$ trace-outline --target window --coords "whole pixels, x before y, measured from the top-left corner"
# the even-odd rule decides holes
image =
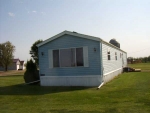
[[[115,52],[115,58],[117,61],[117,52]]]
[[[76,60],[77,66],[83,66],[83,48],[76,48]]]
[[[85,65],[83,63],[83,49],[82,47],[80,48],[75,48],[65,49],[53,50],[53,67],[70,67],[81,66]]]
[[[111,60],[110,53],[110,51],[109,48],[107,52],[108,56],[108,60]]]
[[[59,67],[59,50],[53,50],[53,67]]]
[[[75,65],[75,49],[73,48],[69,49],[61,49],[60,52],[60,67],[74,67]]]

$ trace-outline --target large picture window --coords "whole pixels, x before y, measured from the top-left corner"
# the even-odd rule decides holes
[[[83,60],[83,49],[82,47],[80,48],[73,48],[65,49],[53,50],[53,67],[69,67],[82,66],[84,65]]]
[[[74,48],[72,49],[61,49],[60,52],[60,67],[74,67],[75,65],[75,49]]]

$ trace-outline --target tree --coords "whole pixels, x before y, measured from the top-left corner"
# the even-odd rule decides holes
[[[127,58],[128,62],[130,62],[132,65],[133,61],[134,58],[133,57],[129,57]]]
[[[0,64],[4,69],[5,67],[5,71],[7,71],[9,64],[10,66],[13,60],[13,55],[15,51],[15,47],[16,46],[12,45],[12,43],[8,41],[4,43],[1,43],[0,46]]]
[[[148,62],[150,62],[150,56],[148,56]]]
[[[31,47],[30,53],[32,58],[33,58],[38,68],[39,63],[38,50],[37,44],[41,43],[42,42],[44,41],[42,40],[38,40],[34,43],[33,44]]]
[[[143,59],[146,64],[148,60],[148,57],[144,57]]]
[[[39,80],[39,71],[37,70],[37,66],[33,61],[31,58],[28,62],[27,60],[26,67],[26,72],[24,74],[24,79],[26,83],[27,83]]]

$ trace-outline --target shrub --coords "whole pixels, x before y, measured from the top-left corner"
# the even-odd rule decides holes
[[[26,83],[27,83],[39,80],[39,71],[37,70],[37,66],[36,65],[31,58],[28,62],[27,60],[26,67],[26,72],[24,74],[24,79]]]

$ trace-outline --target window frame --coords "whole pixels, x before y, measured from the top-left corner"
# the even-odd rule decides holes
[[[115,60],[117,60],[117,52],[115,52]]]
[[[112,59],[111,58],[110,50],[108,50],[107,53],[107,59],[108,61]]]
[[[54,49],[55,50],[59,50],[59,67],[54,67],[54,63],[53,66],[53,68],[71,68],[80,67],[84,67],[84,51],[83,46],[79,47],[75,47],[65,48],[53,49],[52,50],[52,56],[53,54]],[[61,67],[60,60],[60,50],[63,49],[73,49],[74,48],[75,50],[75,66],[73,67]],[[83,66],[77,66],[76,55],[76,48],[82,48],[83,50]]]

